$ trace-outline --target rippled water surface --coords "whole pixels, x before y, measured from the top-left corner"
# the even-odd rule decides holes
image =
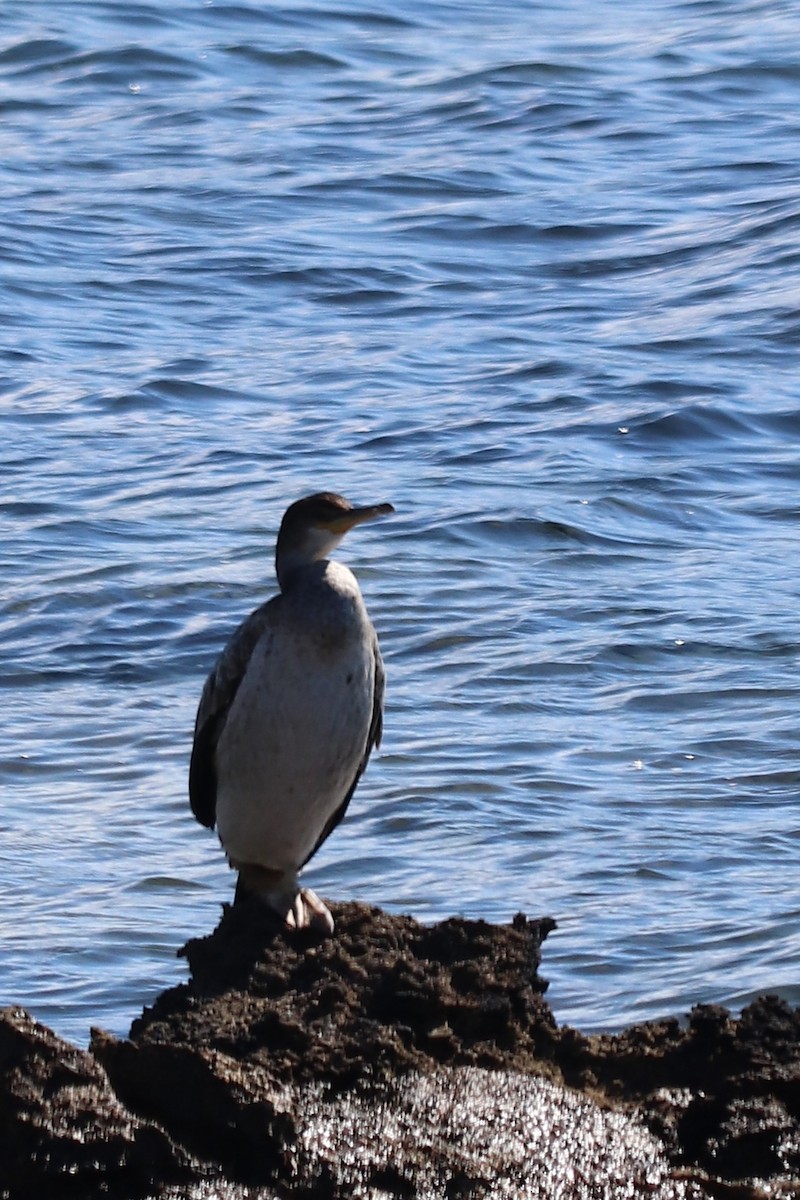
[[[713,1000],[737,1007],[766,989],[799,1001],[800,879],[798,612],[800,241],[800,11],[795,3],[731,0],[615,5],[326,0],[316,3],[5,0],[0,15],[0,506],[2,1002],[18,1002],[80,1042],[92,1023],[123,1033],[142,1005],[186,972],[174,954],[187,937],[212,929],[234,882],[213,836],[193,822],[185,797],[191,730],[202,681],[232,625],[274,589],[271,549],[284,506],[306,491],[332,487],[360,502],[392,500],[398,515],[352,534],[340,554],[357,572],[383,643],[389,675],[385,737],[342,826],[314,860],[308,881],[330,898],[356,897],[430,921],[456,913],[505,922],[518,910],[557,917],[543,965],[558,1018],[599,1029]]]

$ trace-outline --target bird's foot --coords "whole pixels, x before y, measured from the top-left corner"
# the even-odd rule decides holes
[[[334,920],[330,911],[321,899],[310,889],[305,888],[299,890],[295,896],[290,909],[285,918],[285,922],[288,928],[301,930],[307,929],[325,936],[332,934],[334,930]]]
[[[252,898],[267,906],[288,930],[306,930],[323,937],[331,935],[334,928],[334,920],[327,906],[311,889],[300,889],[295,872],[284,874],[256,864],[241,864],[234,903],[241,903]]]

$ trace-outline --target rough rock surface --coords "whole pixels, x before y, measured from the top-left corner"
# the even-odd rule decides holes
[[[18,1010],[6,1010],[0,1020],[0,1194],[10,1200],[32,1197],[214,1197],[247,1200],[299,1197],[551,1200],[630,1197],[667,1198],[799,1196],[800,1187],[800,1013],[775,998],[762,998],[736,1019],[720,1008],[698,1007],[684,1025],[672,1019],[635,1026],[619,1035],[587,1036],[556,1023],[542,995],[547,985],[538,976],[540,945],[554,923],[517,918],[510,927],[453,919],[431,928],[357,904],[333,905],[337,933],[324,943],[282,934],[256,904],[226,910],[216,931],[185,946],[191,981],[168,991],[134,1023],[128,1040],[95,1032],[89,1053],[72,1048]]]
[[[14,1198],[99,1196],[106,1188],[144,1194],[155,1176],[167,1183],[193,1179],[186,1157],[161,1129],[132,1115],[117,1099],[101,1066],[91,1054],[69,1045],[17,1007],[2,1011],[0,1024],[0,1195]]]

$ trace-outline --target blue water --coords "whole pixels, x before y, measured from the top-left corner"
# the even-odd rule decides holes
[[[358,502],[392,501],[398,515],[351,535],[340,554],[357,572],[382,641],[389,674],[385,736],[342,826],[314,860],[307,881],[326,897],[366,900],[429,921],[457,913],[507,922],[517,910],[558,919],[543,961],[556,1017],[596,1030],[714,1000],[738,1008],[762,990],[800,1001],[800,678],[799,665],[800,251],[800,9],[793,3],[698,0],[645,4],[327,0],[316,3],[5,0],[0,13],[0,511],[2,1002],[22,1003],[63,1034],[85,1043],[91,1023],[123,1034],[141,1007],[187,971],[175,950],[214,925],[234,883],[213,836],[193,822],[185,797],[191,730],[202,681],[230,629],[274,588],[271,551],[283,507],[310,489],[335,488]]]

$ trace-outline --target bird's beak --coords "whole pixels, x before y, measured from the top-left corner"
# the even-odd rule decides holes
[[[354,507],[334,519],[328,526],[331,531],[342,535],[355,526],[396,511],[390,503],[380,503],[382,504]]]

